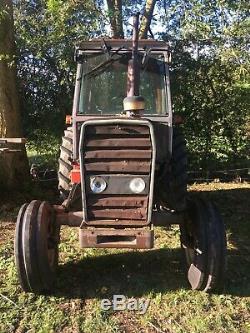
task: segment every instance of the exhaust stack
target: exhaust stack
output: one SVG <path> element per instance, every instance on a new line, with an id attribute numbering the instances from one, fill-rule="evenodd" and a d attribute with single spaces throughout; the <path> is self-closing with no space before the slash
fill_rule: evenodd
<path id="1" fill-rule="evenodd" d="M 141 115 L 145 108 L 145 102 L 143 97 L 139 95 L 140 77 L 140 65 L 138 57 L 138 49 L 139 27 L 139 13 L 133 16 L 133 26 L 132 49 L 132 57 L 128 64 L 127 87 L 127 97 L 123 99 L 124 110 L 128 116 L 137 116 L 137 117 Z"/>

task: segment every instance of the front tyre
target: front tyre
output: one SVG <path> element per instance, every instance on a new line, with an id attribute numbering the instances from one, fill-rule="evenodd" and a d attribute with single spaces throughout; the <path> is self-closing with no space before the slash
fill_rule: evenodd
<path id="1" fill-rule="evenodd" d="M 202 200 L 196 200 L 188 202 L 188 217 L 185 223 L 180 226 L 181 236 L 181 245 L 186 259 L 187 267 L 187 274 L 188 280 L 193 290 L 214 291 L 221 291 L 224 285 L 226 258 L 226 241 L 225 228 L 219 212 L 213 203 Z"/>
<path id="2" fill-rule="evenodd" d="M 55 272 L 57 267 L 58 261 L 59 228 L 56 224 L 53 208 L 46 202 L 42 202 L 34 199 L 30 204 L 26 204 L 22 206 L 19 212 L 17 220 L 15 236 L 15 261 L 19 279 L 22 289 L 27 292 L 41 293 L 48 291 L 52 288 L 55 278 Z"/>

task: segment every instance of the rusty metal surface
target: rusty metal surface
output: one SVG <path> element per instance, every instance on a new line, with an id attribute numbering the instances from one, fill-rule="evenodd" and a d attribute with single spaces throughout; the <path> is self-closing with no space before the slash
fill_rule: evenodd
<path id="1" fill-rule="evenodd" d="M 57 205 L 54 205 L 53 207 L 55 210 L 56 218 L 56 222 L 59 226 L 60 225 L 77 226 L 78 227 L 80 226 L 83 220 L 83 212 L 81 211 L 71 212 L 67 212 L 65 209 L 65 207 Z"/>
<path id="2" fill-rule="evenodd" d="M 133 197 L 128 196 L 113 198 L 115 197 L 102 197 L 98 200 L 91 199 L 89 204 L 93 207 L 104 207 L 108 206 L 117 208 L 126 206 L 127 207 L 147 207 L 147 197 L 137 197 L 136 201 Z M 83 220 L 83 211 L 67 212 L 63 206 L 53 205 L 56 212 L 56 220 L 57 224 L 61 225 L 80 226 Z M 176 214 L 165 212 L 153 212 L 152 217 L 152 223 L 156 226 L 167 226 L 172 224 L 176 224 L 181 225 L 186 222 L 186 218 L 184 214 Z M 131 225 L 131 220 L 112 221 L 113 220 L 99 220 L 98 222 L 94 221 L 90 222 L 90 224 L 106 225 L 110 225 L 114 226 L 118 225 L 122 221 L 122 224 L 127 225 Z M 141 221 L 132 221 L 132 225 L 142 225 Z"/>
<path id="3" fill-rule="evenodd" d="M 145 221 L 143 220 L 134 220 L 118 219 L 106 220 L 108 219 L 102 220 L 102 219 L 90 221 L 84 221 L 84 218 L 83 211 L 67 212 L 63 206 L 57 206 L 55 205 L 53 206 L 56 212 L 56 223 L 59 225 L 66 225 L 74 227 L 87 226 L 87 225 L 94 226 L 106 227 L 111 226 L 115 228 L 120 228 L 121 226 L 136 227 L 140 227 L 145 226 Z"/>
<path id="4" fill-rule="evenodd" d="M 125 219 L 128 217 L 124 216 L 124 218 L 118 219 L 100 219 L 90 220 L 82 222 L 82 226 L 87 226 L 104 227 L 108 227 L 108 226 L 116 228 L 125 227 L 141 227 L 145 226 L 149 224 L 147 220 L 141 220 L 129 219 Z"/>
<path id="5" fill-rule="evenodd" d="M 104 209 L 99 207 L 91 207 L 89 210 L 87 207 L 87 211 L 89 219 L 101 219 L 105 220 L 114 219 L 114 220 L 118 219 L 122 219 L 125 217 L 129 220 L 146 220 L 147 211 L 146 207 L 138 208 L 118 208 L 120 209 L 112 208 L 108 208 Z"/>
<path id="6" fill-rule="evenodd" d="M 169 127 L 172 118 L 168 115 L 158 116 L 160 115 L 144 115 L 144 119 L 149 119 L 152 123 L 154 127 L 155 131 L 157 148 L 157 162 L 161 162 L 170 156 L 170 146 L 171 128 Z M 106 131 L 106 126 L 89 127 L 87 135 L 90 139 L 92 134 L 97 134 L 104 138 L 106 134 L 111 134 L 114 139 L 117 135 L 124 138 L 127 136 L 131 137 L 135 136 L 140 137 L 145 137 L 145 135 L 148 135 L 148 128 L 145 126 L 141 126 L 142 130 L 139 134 L 137 127 L 140 128 L 140 126 L 133 126 L 133 131 L 127 131 L 127 128 L 120 125 L 114 125 L 108 126 Z M 80 133 L 81 125 L 86 121 L 92 120 L 97 116 L 93 115 L 76 115 L 74 119 L 75 119 L 75 123 L 72 128 L 75 128 L 76 145 L 78 148 Z M 116 116 L 112 115 L 107 115 L 97 118 L 103 120 L 113 118 Z M 75 160 L 78 157 L 79 153 L 75 146 L 73 155 Z"/>
<path id="7" fill-rule="evenodd" d="M 115 148 L 132 147 L 134 148 L 139 147 L 139 148 L 143 147 L 150 148 L 151 144 L 151 143 L 149 138 L 136 138 L 132 137 L 134 138 L 115 138 L 105 139 L 101 138 L 91 139 L 87 139 L 85 145 L 87 148 L 90 147 L 110 147 Z"/>
<path id="8" fill-rule="evenodd" d="M 130 137 L 134 135 L 149 135 L 149 131 L 148 127 L 144 126 L 138 126 L 134 125 L 133 127 L 124 126 L 120 125 L 111 125 L 105 126 L 101 125 L 103 126 L 92 126 L 87 128 L 86 131 L 86 136 L 97 135 L 116 135 L 120 137 L 123 136 L 130 136 Z"/>
<path id="9" fill-rule="evenodd" d="M 118 207 L 122 208 L 127 207 L 146 207 L 147 205 L 148 197 L 146 196 L 135 196 L 137 197 L 131 196 L 118 196 L 120 197 L 114 196 L 110 196 L 104 195 L 106 196 L 98 195 L 90 195 L 88 198 L 88 203 L 90 206 L 97 207 Z"/>
<path id="10" fill-rule="evenodd" d="M 122 159 L 127 158 L 138 159 L 150 159 L 151 157 L 151 151 L 149 150 L 96 150 L 92 151 L 85 151 L 84 156 L 85 160 L 98 159 Z"/>
<path id="11" fill-rule="evenodd" d="M 82 128 L 80 150 L 82 180 L 83 180 L 82 188 L 83 208 L 84 215 L 82 225 L 103 226 L 141 226 L 149 224 L 151 219 L 153 184 L 152 174 L 154 175 L 155 168 L 151 165 L 155 163 L 155 146 L 152 126 L 149 122 L 144 120 L 124 119 L 118 119 L 105 120 L 101 119 L 84 122 Z M 92 199 L 94 195 L 90 189 L 90 176 L 94 176 L 109 177 L 105 179 L 107 186 L 103 193 L 98 195 L 96 201 Z M 138 177 L 145 178 L 146 188 L 139 197 L 146 194 L 146 199 L 142 201 L 138 199 L 138 195 L 132 192 L 129 188 L 130 180 Z M 121 205 L 124 194 L 127 198 L 130 193 L 129 205 L 125 205 L 126 201 Z M 90 140 L 100 143 L 101 147 L 95 144 L 91 147 L 89 145 Z M 120 206 L 115 206 L 115 200 L 112 201 L 110 194 L 117 199 Z M 90 151 L 93 158 L 85 158 Z M 104 199 L 109 194 L 108 201 Z M 122 131 L 121 138 L 119 135 L 119 131 Z M 106 159 L 103 157 L 107 151 Z M 125 133 L 132 133 L 132 136 Z"/>
<path id="12" fill-rule="evenodd" d="M 117 162 L 118 161 L 112 162 L 106 162 L 102 161 L 98 162 L 91 162 L 85 163 L 84 168 L 85 166 L 85 171 L 89 173 L 92 172 L 96 173 L 97 172 L 102 173 L 100 172 L 106 173 L 104 172 L 121 173 L 141 173 L 146 174 L 150 172 L 150 162 L 146 161 L 135 161 L 124 160 Z"/>
<path id="13" fill-rule="evenodd" d="M 84 158 L 84 168 L 86 175 L 85 180 L 85 184 L 88 224 L 99 223 L 99 221 L 114 220 L 114 224 L 123 220 L 131 220 L 131 223 L 137 224 L 147 220 L 147 210 L 148 196 L 141 206 L 138 206 L 138 201 L 129 186 L 131 180 L 142 175 L 146 185 L 145 189 L 142 194 L 149 194 L 149 184 L 152 152 L 151 149 L 151 141 L 149 135 L 149 129 L 145 126 L 136 126 L 136 128 L 127 125 L 121 126 L 122 125 L 109 126 L 105 130 L 103 125 L 100 130 L 98 125 L 86 126 L 86 136 Z M 113 207 L 114 205 L 111 201 L 102 201 L 101 205 L 97 204 L 101 196 L 96 200 L 93 206 L 89 200 L 94 195 L 90 188 L 90 177 L 96 173 L 105 180 L 107 186 L 102 195 L 112 194 L 121 200 L 120 195 L 131 194 L 130 206 Z M 124 136 L 125 131 L 127 133 L 133 133 L 133 137 L 129 136 Z M 117 136 L 121 132 L 123 137 Z M 102 203 L 106 203 L 105 207 Z M 141 136 L 143 132 L 144 137 Z M 132 202 L 133 197 L 134 205 Z M 114 132 L 116 133 L 114 138 Z"/>
<path id="14" fill-rule="evenodd" d="M 154 235 L 153 231 L 151 230 L 140 229 L 134 230 L 129 229 L 125 230 L 96 229 L 92 230 L 88 229 L 79 229 L 79 234 L 80 246 L 83 248 L 94 248 L 92 247 L 101 248 L 127 248 L 148 249 L 153 247 Z"/>

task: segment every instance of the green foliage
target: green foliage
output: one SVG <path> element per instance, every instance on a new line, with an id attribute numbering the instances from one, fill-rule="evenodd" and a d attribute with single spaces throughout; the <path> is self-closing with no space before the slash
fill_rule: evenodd
<path id="1" fill-rule="evenodd" d="M 41 169 L 49 167 L 57 169 L 57 164 L 61 139 L 50 133 L 46 133 L 40 129 L 35 129 L 33 132 L 33 139 L 27 143 L 27 150 L 30 164 L 34 164 L 38 165 Z"/>
<path id="2" fill-rule="evenodd" d="M 235 77 L 235 73 L 230 64 L 223 63 L 219 58 L 210 58 L 206 55 L 202 55 L 195 59 L 191 56 L 189 52 L 185 52 L 185 48 L 182 44 L 176 46 L 176 56 L 172 65 L 173 72 L 172 79 L 172 85 L 173 103 L 175 110 L 185 117 L 185 122 L 184 129 L 186 134 L 190 156 L 189 160 L 190 166 L 208 169 L 216 169 L 219 165 L 221 166 L 230 164 L 236 167 L 240 165 L 239 163 L 247 159 L 249 146 L 248 143 L 246 124 L 249 110 L 249 91 L 247 87 L 239 85 Z"/>
<path id="3" fill-rule="evenodd" d="M 94 6 L 92 1 L 69 1 L 65 2 L 55 0 L 51 1 L 18 1 L 15 6 L 15 21 L 17 48 L 19 53 L 18 70 L 22 100 L 21 100 L 25 135 L 35 140 L 34 130 L 43 128 L 45 132 L 59 136 L 61 135 L 64 124 L 65 115 L 71 113 L 75 71 L 75 64 L 73 60 L 74 52 L 74 47 L 77 41 L 91 38 L 96 34 L 99 28 L 98 18 L 99 10 Z"/>
<path id="4" fill-rule="evenodd" d="M 190 168 L 213 169 L 228 165 L 245 166 L 248 161 L 247 131 L 249 131 L 249 40 L 250 22 L 248 13 L 249 1 L 213 0 L 166 1 L 160 0 L 156 4 L 156 18 L 152 23 L 154 31 L 161 30 L 156 36 L 170 41 L 173 49 L 173 61 L 171 72 L 173 105 L 176 111 L 184 115 L 186 119 L 184 127 L 188 143 Z M 64 125 L 65 115 L 71 113 L 75 75 L 75 64 L 73 60 L 74 45 L 79 41 L 107 34 L 108 15 L 102 0 L 92 1 L 64 1 L 60 0 L 20 1 L 15 2 L 15 19 L 18 56 L 18 72 L 20 88 L 22 116 L 25 133 L 36 146 L 36 152 L 39 145 L 45 145 L 45 138 L 60 138 Z M 142 9 L 145 2 L 123 1 L 123 15 L 126 26 L 124 31 L 129 37 L 131 29 L 127 24 L 132 12 Z M 44 139 L 40 142 L 41 134 Z"/>
<path id="5" fill-rule="evenodd" d="M 173 104 L 176 111 L 184 115 L 186 119 L 184 127 L 188 143 L 190 157 L 189 162 L 191 168 L 213 169 L 225 166 L 246 166 L 248 162 L 249 141 L 247 137 L 249 124 L 249 74 L 250 70 L 249 61 L 249 42 L 250 22 L 248 13 L 249 9 L 249 2 L 245 1 L 216 0 L 212 1 L 204 0 L 189 0 L 188 2 L 168 1 L 160 2 L 160 8 L 165 7 L 161 20 L 167 33 L 162 33 L 161 37 L 170 40 L 173 46 L 172 83 L 172 90 Z"/>

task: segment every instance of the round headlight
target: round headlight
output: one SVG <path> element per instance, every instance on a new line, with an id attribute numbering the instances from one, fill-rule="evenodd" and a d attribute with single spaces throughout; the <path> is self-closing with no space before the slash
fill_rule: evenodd
<path id="1" fill-rule="evenodd" d="M 134 178 L 134 179 L 130 181 L 129 188 L 130 186 L 131 191 L 137 194 L 138 194 L 144 191 L 146 185 L 144 180 L 141 178 Z"/>
<path id="2" fill-rule="evenodd" d="M 101 193 L 106 189 L 107 185 L 106 181 L 103 178 L 99 177 L 91 177 L 90 180 L 90 187 L 92 191 L 93 192 L 98 194 Z"/>

